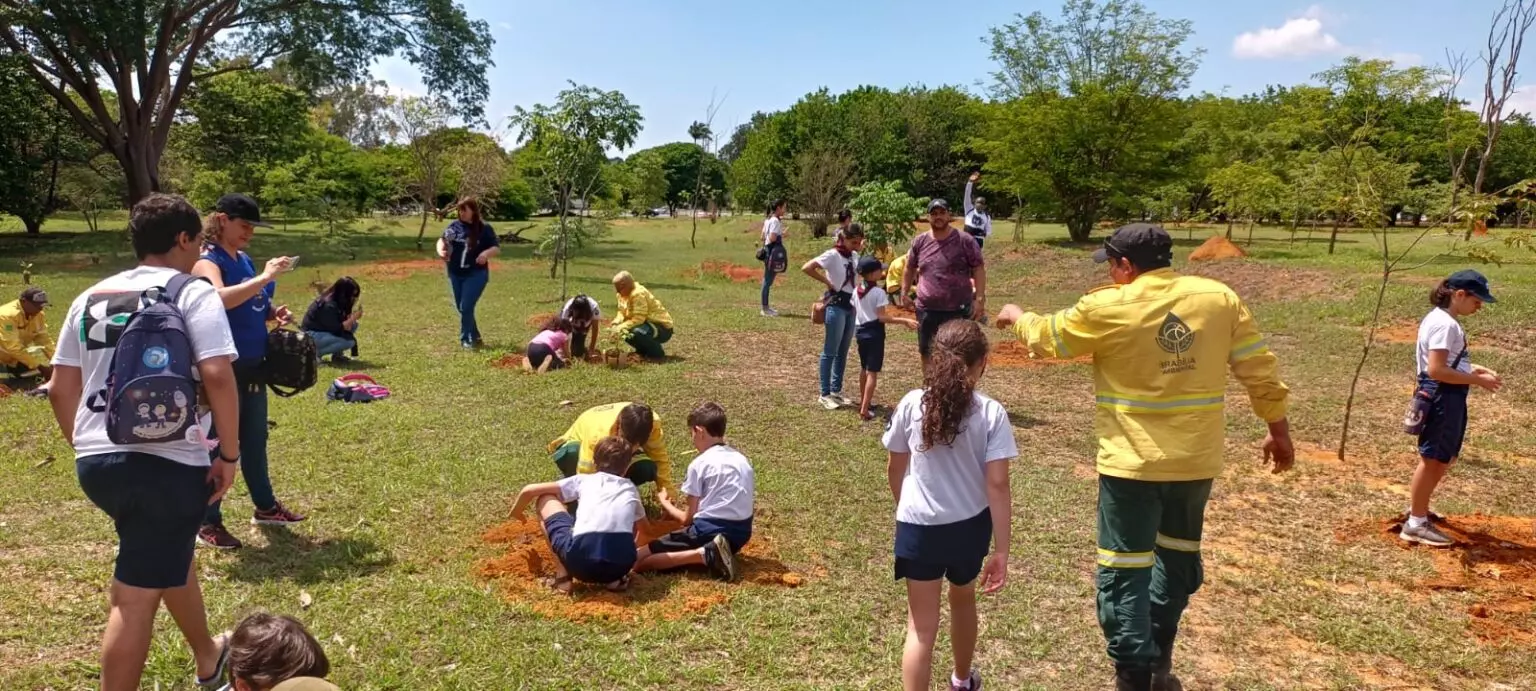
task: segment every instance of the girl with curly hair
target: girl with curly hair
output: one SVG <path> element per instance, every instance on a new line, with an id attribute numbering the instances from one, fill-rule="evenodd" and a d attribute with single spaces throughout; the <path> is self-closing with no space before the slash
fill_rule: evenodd
<path id="1" fill-rule="evenodd" d="M 954 665 L 949 688 L 953 691 L 975 691 L 981 688 L 980 678 L 971 667 L 977 640 L 976 586 L 979 575 L 983 593 L 996 593 L 1005 585 L 1010 544 L 1011 498 L 1007 462 L 1018 455 L 1007 411 L 996 401 L 974 390 L 986 368 L 989 344 L 978 323 L 956 319 L 939 327 L 924 376 L 924 388 L 907 393 L 895 410 L 883 441 L 889 452 L 888 474 L 891 492 L 896 501 L 895 578 L 907 581 L 909 615 L 902 665 L 903 688 L 909 691 L 931 688 L 933 650 L 939 623 L 943 580 L 948 580 Z"/>

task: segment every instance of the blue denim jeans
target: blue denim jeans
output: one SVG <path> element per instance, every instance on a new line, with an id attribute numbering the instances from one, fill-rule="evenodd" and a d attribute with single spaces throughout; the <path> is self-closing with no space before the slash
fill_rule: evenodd
<path id="1" fill-rule="evenodd" d="M 236 375 L 239 392 L 239 408 L 240 464 L 241 472 L 253 503 L 258 510 L 271 510 L 277 503 L 269 474 L 267 451 L 268 431 L 268 391 L 254 371 L 237 369 Z M 205 523 L 222 523 L 221 501 L 208 506 Z M 217 438 L 217 420 L 210 436 Z M 215 464 L 219 462 L 217 449 L 212 452 Z"/>
<path id="2" fill-rule="evenodd" d="M 460 315 L 460 342 L 464 344 L 473 344 L 482 341 L 475 316 L 475 308 L 487 285 L 489 274 L 487 269 L 464 275 L 448 273 L 455 306 Z"/>
<path id="3" fill-rule="evenodd" d="M 831 393 L 841 393 L 847 358 L 855 328 L 854 310 L 851 306 L 828 306 L 825 311 L 825 339 L 819 365 L 821 395 L 825 396 Z"/>
<path id="4" fill-rule="evenodd" d="M 311 331 L 306 333 L 313 339 L 316 346 L 318 356 L 322 358 L 351 350 L 357 346 L 355 335 L 360 325 L 353 330 L 353 338 L 345 338 L 331 333 Z"/>

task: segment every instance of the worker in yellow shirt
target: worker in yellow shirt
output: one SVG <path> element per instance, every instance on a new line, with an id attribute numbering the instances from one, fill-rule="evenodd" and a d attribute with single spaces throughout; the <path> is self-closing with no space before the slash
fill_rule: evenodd
<path id="1" fill-rule="evenodd" d="M 1034 356 L 1058 359 L 1092 355 L 1097 404 L 1094 428 L 1098 441 L 1098 615 L 1116 671 L 1117 691 L 1181 688 L 1172 673 L 1172 654 L 1180 616 L 1203 579 L 1200 552 L 1205 508 L 1213 482 L 1223 469 L 1226 376 L 1229 369 L 1247 391 L 1255 414 L 1269 425 L 1262 455 L 1274 473 L 1290 469 L 1294 455 L 1287 422 L 1288 389 L 1278 376 L 1277 364 L 1247 308 L 1229 287 L 1211 279 L 1181 275 L 1171 269 L 1172 240 L 1160 226 L 1133 223 L 1117 230 L 1094 255 L 1095 262 L 1108 263 L 1113 285 L 1085 294 L 1074 307 L 1049 315 L 1029 314 L 1010 304 L 997 315 L 997 326 L 1010 329 Z"/>
<path id="2" fill-rule="evenodd" d="M 548 450 L 563 477 L 595 472 L 594 454 L 598 442 L 609 436 L 621 437 L 640 451 L 631 464 L 626 475 L 636 486 L 653 481 L 660 487 L 671 488 L 670 461 L 664 442 L 661 421 L 645 403 L 618 402 L 594 407 L 582 413 L 564 434 L 549 443 Z"/>
<path id="3" fill-rule="evenodd" d="M 894 259 L 890 263 L 887 269 L 884 287 L 888 295 L 892 296 L 898 304 L 903 304 L 903 299 L 895 299 L 900 293 L 900 287 L 907 267 L 908 253 L 903 251 Z M 914 287 L 909 295 L 904 297 L 905 301 L 915 300 L 916 292 Z"/>
<path id="4" fill-rule="evenodd" d="M 46 292 L 34 286 L 23 290 L 18 299 L 0 307 L 0 367 L 8 380 L 25 377 L 35 371 L 45 381 L 51 377 L 52 371 L 50 364 L 54 354 L 54 345 L 47 326 L 44 311 L 49 304 Z M 46 394 L 46 384 L 37 390 Z"/>
<path id="5" fill-rule="evenodd" d="M 636 281 L 628 271 L 622 271 L 613 278 L 613 285 L 617 294 L 617 315 L 610 330 L 623 341 L 633 347 L 636 353 L 649 360 L 661 360 L 666 356 L 662 345 L 668 342 L 674 334 L 674 321 L 660 301 L 647 289 Z"/>

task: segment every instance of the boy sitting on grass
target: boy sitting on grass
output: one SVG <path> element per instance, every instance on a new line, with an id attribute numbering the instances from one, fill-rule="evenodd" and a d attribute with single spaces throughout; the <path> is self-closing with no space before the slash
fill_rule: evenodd
<path id="1" fill-rule="evenodd" d="M 725 581 L 733 581 L 739 576 L 734 554 L 745 546 L 751 536 L 755 494 L 755 476 L 748 459 L 725 442 L 726 414 L 720 405 L 708 401 L 695 408 L 687 418 L 693 445 L 701 453 L 688 467 L 682 490 L 687 499 L 687 511 L 673 505 L 665 488 L 658 492 L 659 503 L 669 516 L 682 522 L 684 527 L 654 541 L 639 550 L 635 571 L 662 570 L 701 565 Z"/>
<path id="2" fill-rule="evenodd" d="M 624 476 L 634 455 L 634 446 L 622 438 L 610 436 L 598 441 L 594 453 L 595 473 L 572 475 L 557 482 L 529 484 L 523 488 L 511 513 L 512 518 L 522 521 L 529 503 L 535 503 L 552 551 L 557 558 L 556 575 L 544 583 L 558 592 L 570 593 L 573 579 L 606 586 L 609 591 L 622 592 L 629 586 L 629 573 L 637 563 L 636 541 L 639 523 L 645 520 L 645 512 L 636 485 Z M 579 515 L 573 516 L 564 504 L 580 500 L 582 505 Z"/>

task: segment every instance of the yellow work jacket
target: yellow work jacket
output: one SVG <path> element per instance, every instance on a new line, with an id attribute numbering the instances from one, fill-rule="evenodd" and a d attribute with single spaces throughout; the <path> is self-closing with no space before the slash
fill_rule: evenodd
<path id="1" fill-rule="evenodd" d="M 593 407 L 582 413 L 564 434 L 549 443 L 548 452 L 553 453 L 566 442 L 575 441 L 581 445 L 577 473 L 586 474 L 595 472 L 594 455 L 596 446 L 604 437 L 618 435 L 618 419 L 621 411 L 630 404 L 626 401 Z M 650 437 L 641 447 L 640 451 L 656 464 L 658 487 L 672 488 L 670 459 L 664 442 L 661 417 L 653 413 L 653 425 Z"/>
<path id="2" fill-rule="evenodd" d="M 893 295 L 899 293 L 902 279 L 906 269 L 908 253 L 902 253 L 889 264 L 885 281 L 887 293 Z"/>
<path id="3" fill-rule="evenodd" d="M 615 328 L 625 332 L 648 322 L 653 322 L 670 329 L 674 327 L 673 319 L 659 300 L 644 286 L 636 283 L 631 293 L 627 298 L 622 295 L 616 295 L 617 301 L 618 313 L 613 323 Z"/>
<path id="4" fill-rule="evenodd" d="M 48 330 L 44 313 L 40 311 L 31 317 L 26 316 L 19 299 L 0 307 L 0 364 L 19 365 L 32 369 L 49 364 L 54 355 L 54 345 Z"/>
<path id="5" fill-rule="evenodd" d="M 1286 418 L 1288 389 L 1278 376 L 1277 358 L 1269 351 L 1248 309 L 1228 286 L 1212 279 L 1181 275 L 1168 268 L 1143 274 L 1130 284 L 1104 287 L 1083 296 L 1075 306 L 1048 316 L 1027 314 L 1014 326 L 1015 334 L 1037 356 L 1054 358 L 1093 357 L 1096 397 L 1095 433 L 1098 438 L 1097 469 L 1103 475 L 1147 481 L 1184 481 L 1218 477 L 1223 465 L 1226 375 L 1228 368 L 1248 392 L 1254 412 L 1267 423 Z"/>

